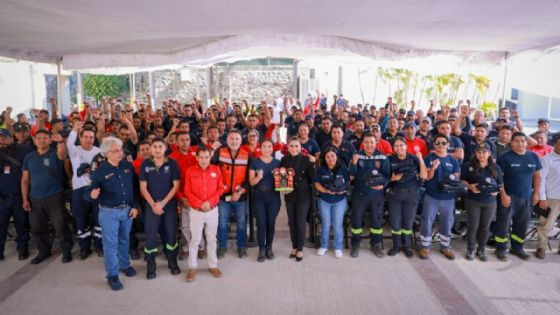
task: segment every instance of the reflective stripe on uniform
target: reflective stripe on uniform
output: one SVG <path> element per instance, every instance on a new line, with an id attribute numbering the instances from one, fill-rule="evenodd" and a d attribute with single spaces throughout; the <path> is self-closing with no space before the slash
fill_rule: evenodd
<path id="1" fill-rule="evenodd" d="M 157 253 L 158 251 L 158 249 L 156 248 L 150 250 L 146 248 L 145 247 L 144 252 L 147 254 Z"/>
<path id="2" fill-rule="evenodd" d="M 370 228 L 370 232 L 374 234 L 381 234 L 383 233 L 383 229 L 382 228 L 378 229 Z"/>
<path id="3" fill-rule="evenodd" d="M 496 236 L 495 237 L 495 241 L 498 243 L 507 243 L 508 239 L 507 238 L 503 238 Z"/>
<path id="4" fill-rule="evenodd" d="M 511 239 L 521 244 L 525 243 L 524 242 L 524 239 L 523 239 L 516 235 L 512 233 L 511 235 Z"/>
<path id="5" fill-rule="evenodd" d="M 408 230 L 402 229 L 401 232 L 402 230 L 402 234 L 407 235 L 412 235 L 412 230 Z"/>
<path id="6" fill-rule="evenodd" d="M 178 243 L 177 242 L 173 245 L 169 244 L 166 244 L 166 249 L 170 251 L 172 251 L 178 247 Z"/>
<path id="7" fill-rule="evenodd" d="M 402 235 L 403 230 L 395 231 L 397 230 L 391 230 L 391 233 L 397 235 Z"/>
<path id="8" fill-rule="evenodd" d="M 356 229 L 352 228 L 351 231 L 352 234 L 362 234 L 363 232 L 363 228 Z"/>

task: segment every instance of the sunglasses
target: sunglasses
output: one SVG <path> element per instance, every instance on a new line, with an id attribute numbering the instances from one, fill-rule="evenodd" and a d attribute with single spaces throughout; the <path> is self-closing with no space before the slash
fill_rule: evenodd
<path id="1" fill-rule="evenodd" d="M 434 145 L 442 145 L 443 146 L 448 144 L 448 143 L 444 141 L 442 142 L 436 141 L 438 142 L 434 142 Z"/>

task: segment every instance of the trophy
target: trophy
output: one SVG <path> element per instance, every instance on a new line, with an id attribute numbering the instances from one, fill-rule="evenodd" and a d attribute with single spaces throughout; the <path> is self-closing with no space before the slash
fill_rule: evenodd
<path id="1" fill-rule="evenodd" d="M 280 167 L 282 168 L 277 168 L 273 170 L 273 174 L 275 186 L 275 191 L 284 192 L 292 192 L 294 189 L 293 177 L 294 179 L 295 171 L 291 168 Z"/>

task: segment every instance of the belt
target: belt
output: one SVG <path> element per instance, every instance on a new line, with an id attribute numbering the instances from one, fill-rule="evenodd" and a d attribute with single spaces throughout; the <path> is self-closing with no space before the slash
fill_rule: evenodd
<path id="1" fill-rule="evenodd" d="M 120 204 L 122 205 L 112 206 L 99 205 L 100 208 L 119 209 L 123 209 L 128 208 L 131 206 L 127 204 Z"/>
<path id="2" fill-rule="evenodd" d="M 255 188 L 254 186 L 254 191 L 257 192 L 271 192 L 275 190 L 271 187 L 266 187 L 256 186 Z"/>

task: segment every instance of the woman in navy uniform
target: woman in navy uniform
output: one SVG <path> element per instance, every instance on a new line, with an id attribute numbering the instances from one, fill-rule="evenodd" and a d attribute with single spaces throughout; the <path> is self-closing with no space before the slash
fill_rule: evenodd
<path id="1" fill-rule="evenodd" d="M 485 248 L 489 235 L 489 230 L 490 224 L 496 213 L 497 205 L 497 197 L 499 190 L 502 185 L 502 173 L 501 169 L 494 161 L 490 146 L 487 143 L 483 142 L 476 147 L 475 153 L 463 167 L 461 174 L 461 178 L 468 187 L 468 192 L 465 198 L 465 208 L 468 212 L 467 250 L 466 257 L 467 260 L 473 260 L 475 253 L 474 251 L 476 243 L 478 243 L 478 248 L 475 255 L 482 261 L 488 261 L 485 252 Z"/>
<path id="2" fill-rule="evenodd" d="M 348 169 L 342 166 L 337 155 L 338 150 L 334 147 L 327 147 L 321 154 L 321 165 L 316 172 L 315 187 L 319 194 L 317 202 L 321 217 L 321 245 L 317 253 L 322 257 L 328 250 L 330 234 L 330 227 L 333 226 L 334 236 L 333 246 L 335 250 L 335 257 L 340 258 L 343 256 L 342 250 L 343 240 L 343 220 L 347 207 L 347 193 L 349 186 L 350 175 Z"/>
<path id="3" fill-rule="evenodd" d="M 167 241 L 165 247 L 168 252 L 168 267 L 173 275 L 181 273 L 177 263 L 178 244 L 177 241 L 177 227 L 178 223 L 177 204 L 175 196 L 180 184 L 180 176 L 178 164 L 175 160 L 167 158 L 165 154 L 167 146 L 162 138 L 157 138 L 152 141 L 151 148 L 152 157 L 144 161 L 141 166 L 139 178 L 140 182 L 140 190 L 146 202 L 145 221 L 145 227 L 146 241 L 144 250 L 147 262 L 147 278 L 152 279 L 156 277 L 156 270 L 155 257 L 158 251 L 156 239 L 156 235 L 160 226 L 161 220 L 164 220 Z"/>
<path id="4" fill-rule="evenodd" d="M 393 246 L 388 253 L 389 256 L 395 256 L 401 249 L 408 258 L 413 257 L 412 242 L 412 230 L 416 212 L 420 198 L 420 192 L 421 180 L 427 179 L 427 169 L 424 163 L 421 151 L 415 156 L 407 152 L 406 140 L 401 137 L 397 137 L 393 143 L 393 150 L 395 154 L 389 157 L 392 173 L 390 186 L 388 193 L 388 202 L 391 228 L 392 232 Z"/>

